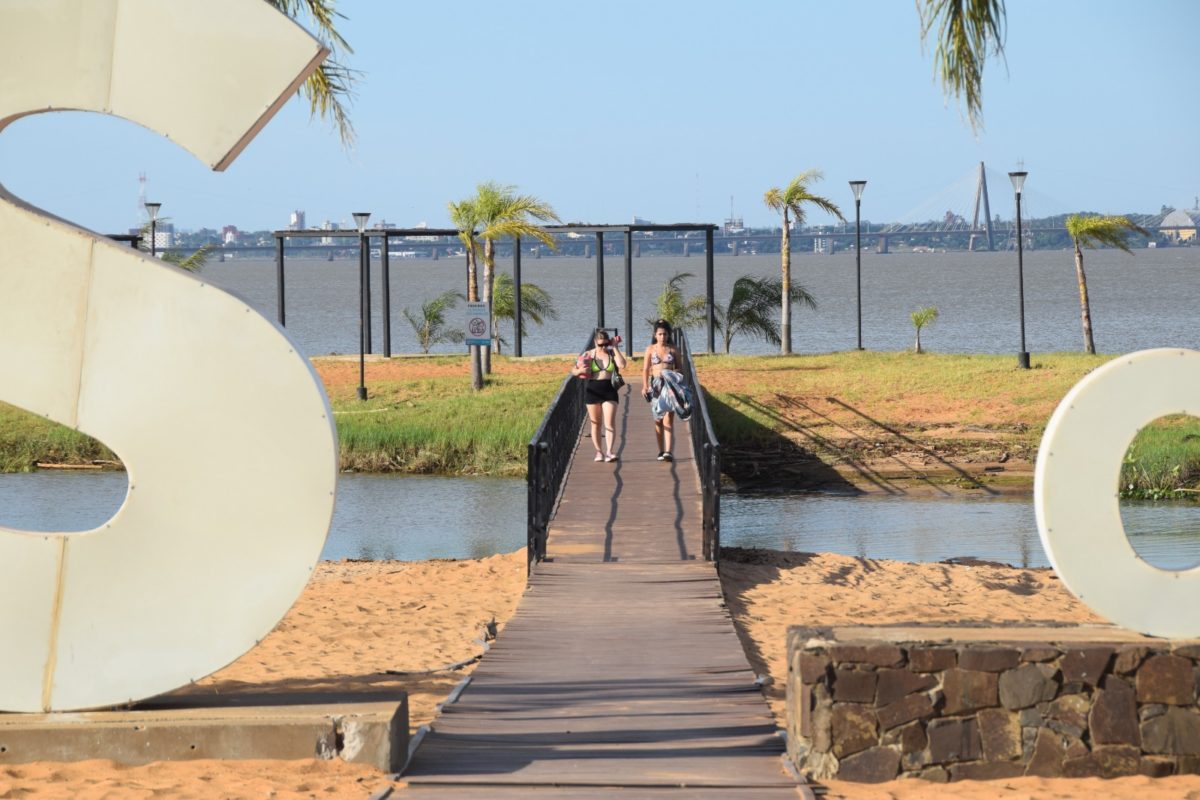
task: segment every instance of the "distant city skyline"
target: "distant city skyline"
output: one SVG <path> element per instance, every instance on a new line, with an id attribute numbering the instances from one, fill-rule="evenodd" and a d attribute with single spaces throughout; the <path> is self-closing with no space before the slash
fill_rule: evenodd
<path id="1" fill-rule="evenodd" d="M 1120 214 L 1192 207 L 1200 190 L 1200 166 L 1190 152 L 1200 121 L 1200 106 L 1190 90 L 1194 31 L 1200 28 L 1200 4 L 1183 0 L 1145 3 L 1009 0 L 1005 61 L 988 61 L 984 86 L 984 129 L 976 136 L 933 79 L 932 54 L 921 50 L 917 12 L 911 3 L 764 2 L 740 7 L 709 2 L 642 4 L 616 0 L 590 16 L 577 16 L 545 0 L 523 4 L 523 12 L 477 2 L 455 7 L 453 18 L 435 7 L 342 0 L 340 29 L 355 50 L 347 63 L 363 72 L 351 110 L 359 145 L 346 152 L 328 123 L 310 119 L 305 102 L 292 99 L 224 175 L 215 174 L 163 137 L 116 118 L 69 112 L 22 117 L 0 135 L 0 184 L 20 198 L 85 227 L 111 233 L 140 224 L 138 174 L 147 175 L 146 195 L 178 229 L 283 229 L 300 209 L 312 228 L 327 220 L 350 225 L 350 212 L 365 210 L 398 226 L 449 227 L 445 203 L 464 197 L 485 179 L 510 183 L 551 203 L 565 221 L 619 223 L 633 220 L 722 222 L 731 212 L 752 228 L 779 224 L 762 202 L 763 191 L 813 167 L 826 177 L 814 187 L 853 220 L 854 202 L 846 181 L 864 178 L 863 219 L 910 222 L 951 212 L 969 217 L 973 198 L 972 171 L 987 162 L 992 216 L 1012 217 L 1013 196 L 1005 173 L 1021 163 L 1029 172 L 1022 212 L 1032 217 L 1081 210 Z M 812 211 L 810 225 L 833 221 Z"/>

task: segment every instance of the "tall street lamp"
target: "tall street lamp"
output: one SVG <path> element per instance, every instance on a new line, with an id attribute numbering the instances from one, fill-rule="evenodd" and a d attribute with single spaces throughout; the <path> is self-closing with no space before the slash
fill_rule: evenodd
<path id="1" fill-rule="evenodd" d="M 1028 173 L 1024 171 L 1016 171 L 1008 173 L 1015 192 L 1016 206 L 1017 242 L 1018 260 L 1018 277 L 1020 328 L 1020 350 L 1018 354 L 1018 363 L 1020 368 L 1030 369 L 1030 358 L 1026 348 L 1023 277 L 1023 240 L 1021 216 L 1021 201 L 1023 186 Z"/>
<path id="2" fill-rule="evenodd" d="M 158 213 L 161 207 L 161 203 L 153 202 L 155 203 L 148 202 L 144 204 L 150 218 L 150 253 L 152 257 L 156 257 L 156 221 Z"/>
<path id="3" fill-rule="evenodd" d="M 862 337 L 861 294 L 861 238 L 860 223 L 861 197 L 867 182 L 863 180 L 855 180 L 849 182 L 853 192 L 855 200 L 856 226 L 856 280 L 857 302 L 857 350 L 863 350 Z"/>
<path id="4" fill-rule="evenodd" d="M 360 400 L 367 400 L 367 391 L 365 385 L 365 361 L 366 333 L 365 320 L 368 312 L 366 294 L 366 286 L 367 274 L 366 259 L 368 251 L 368 240 L 365 230 L 370 216 L 370 212 L 353 212 L 353 216 L 359 233 L 359 263 L 360 313 L 359 325 L 360 353 L 360 381 L 357 391 L 357 395 Z"/>

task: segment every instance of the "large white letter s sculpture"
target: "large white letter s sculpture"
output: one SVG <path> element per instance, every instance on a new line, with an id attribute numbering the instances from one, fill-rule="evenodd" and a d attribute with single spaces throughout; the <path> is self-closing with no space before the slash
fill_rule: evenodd
<path id="1" fill-rule="evenodd" d="M 281 619 L 307 582 L 328 532 L 335 497 L 337 446 L 328 403 L 310 366 L 282 333 L 243 302 L 185 274 L 24 204 L 0 188 L 0 399 L 95 436 L 114 448 L 128 468 L 129 492 L 117 514 L 102 528 L 69 536 L 0 529 L 0 711 L 80 710 L 121 703 L 169 691 L 221 668 L 249 649 Z M 262 0 L 0 0 L 0 130 L 22 115 L 58 110 L 92 110 L 129 119 L 168 137 L 217 169 L 226 167 L 327 54 L 317 41 Z"/>

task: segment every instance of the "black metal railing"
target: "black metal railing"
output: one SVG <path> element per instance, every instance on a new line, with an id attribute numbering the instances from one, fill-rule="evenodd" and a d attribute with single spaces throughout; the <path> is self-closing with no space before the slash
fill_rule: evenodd
<path id="1" fill-rule="evenodd" d="M 545 558 L 549 523 L 553 516 L 586 414 L 584 390 L 584 382 L 568 374 L 551 404 L 541 424 L 528 446 L 527 492 L 528 497 L 527 550 L 527 568 L 531 570 L 534 563 Z M 590 337 L 581 352 L 593 346 Z"/>
<path id="2" fill-rule="evenodd" d="M 720 542 L 720 481 L 721 469 L 720 446 L 714 431 L 703 391 L 697 374 L 687 338 L 683 331 L 677 331 L 677 344 L 681 359 L 680 370 L 691 390 L 693 401 L 693 412 L 689 423 L 695 460 L 700 478 L 702 494 L 703 540 L 703 556 L 716 564 L 719 560 Z"/>

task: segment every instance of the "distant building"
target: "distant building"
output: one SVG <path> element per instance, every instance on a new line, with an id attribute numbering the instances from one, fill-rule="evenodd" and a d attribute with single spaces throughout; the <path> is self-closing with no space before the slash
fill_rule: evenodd
<path id="1" fill-rule="evenodd" d="M 1177 243 L 1194 241 L 1197 236 L 1197 229 L 1200 224 L 1200 208 L 1190 210 L 1175 210 L 1166 215 L 1160 224 L 1166 230 L 1162 230 L 1163 236 Z"/>
<path id="2" fill-rule="evenodd" d="M 291 213 L 288 229 L 291 230 L 304 230 L 306 227 L 305 211 L 301 210 L 296 210 Z"/>
<path id="3" fill-rule="evenodd" d="M 320 225 L 320 230 L 329 231 L 335 231 L 340 230 L 340 226 L 336 223 L 326 220 Z M 328 236 L 324 236 L 319 239 L 319 244 L 324 245 L 332 245 L 336 243 L 334 237 Z"/>
<path id="4" fill-rule="evenodd" d="M 221 230 L 220 239 L 223 244 L 228 245 L 237 245 L 240 233 L 237 227 L 233 225 L 226 225 Z"/>
<path id="5" fill-rule="evenodd" d="M 167 222 L 159 222 L 155 225 L 154 244 L 156 249 L 168 248 L 175 244 L 175 231 L 173 223 Z"/>

